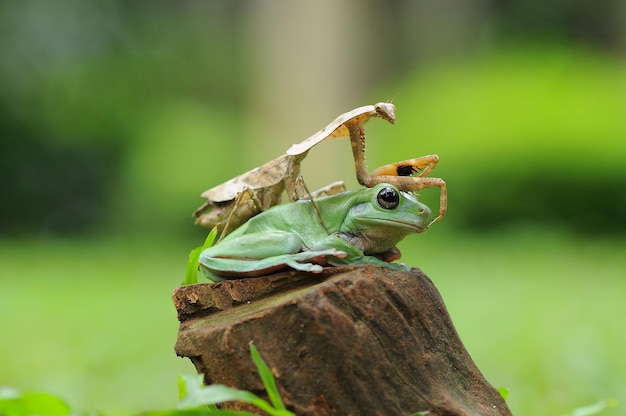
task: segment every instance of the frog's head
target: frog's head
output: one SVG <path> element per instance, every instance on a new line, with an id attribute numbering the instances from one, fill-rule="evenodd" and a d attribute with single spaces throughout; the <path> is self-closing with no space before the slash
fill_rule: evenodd
<path id="1" fill-rule="evenodd" d="M 345 238 L 366 254 L 382 253 L 392 248 L 405 236 L 412 233 L 420 233 L 426 231 L 431 218 L 431 211 L 427 206 L 420 202 L 414 194 L 399 191 L 397 187 L 390 184 L 382 183 L 372 188 L 363 190 L 362 199 L 352 206 L 341 228 Z"/>

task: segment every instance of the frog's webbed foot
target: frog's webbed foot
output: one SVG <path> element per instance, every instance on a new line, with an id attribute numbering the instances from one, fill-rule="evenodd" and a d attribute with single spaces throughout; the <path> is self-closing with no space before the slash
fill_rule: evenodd
<path id="1" fill-rule="evenodd" d="M 409 271 L 410 267 L 403 263 L 393 263 L 389 261 L 381 260 L 377 255 L 376 257 L 372 256 L 364 256 L 355 263 L 369 264 L 388 268 L 392 270 L 401 271 Z"/>
<path id="2" fill-rule="evenodd" d="M 373 255 L 365 255 L 357 256 L 332 262 L 333 265 L 341 265 L 364 264 L 374 265 L 388 268 L 393 270 L 402 271 L 407 271 L 411 269 L 404 263 L 392 263 L 392 261 L 397 260 L 396 254 L 399 255 L 399 250 L 394 250 L 392 249 L 384 253 Z"/>
<path id="3" fill-rule="evenodd" d="M 407 265 L 404 263 L 388 263 L 384 266 L 393 270 L 398 271 L 409 271 L 411 268 Z"/>
<path id="4" fill-rule="evenodd" d="M 287 256 L 288 257 L 285 262 L 286 265 L 296 270 L 315 273 L 322 273 L 323 267 L 329 264 L 326 258 L 328 256 L 339 258 L 344 258 L 348 255 L 346 252 L 333 248 L 330 249 L 314 251 L 306 251 Z"/>

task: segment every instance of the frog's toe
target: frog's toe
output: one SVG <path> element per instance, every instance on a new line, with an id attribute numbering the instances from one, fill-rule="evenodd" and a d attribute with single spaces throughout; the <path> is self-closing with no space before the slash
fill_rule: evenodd
<path id="1" fill-rule="evenodd" d="M 344 258 L 349 254 L 347 252 L 333 248 L 324 250 L 303 252 L 297 254 L 291 257 L 286 263 L 289 267 L 297 270 L 315 273 L 322 273 L 324 266 L 335 263 L 331 260 L 327 259 L 327 257 Z"/>
<path id="2" fill-rule="evenodd" d="M 343 258 L 347 257 L 348 253 L 344 251 L 335 249 L 330 250 L 333 251 L 333 254 L 328 254 L 331 256 L 339 258 Z"/>
<path id="3" fill-rule="evenodd" d="M 322 266 L 326 266 L 330 264 L 333 265 L 336 263 L 331 259 L 327 259 L 327 257 L 338 258 L 345 258 L 348 254 L 344 251 L 339 250 L 332 248 L 334 249 L 330 249 L 317 252 L 315 256 L 308 259 L 311 262 Z"/>
<path id="4" fill-rule="evenodd" d="M 307 272 L 317 273 L 321 273 L 323 269 L 321 265 L 313 263 L 302 263 L 295 261 L 288 261 L 287 260 L 286 265 L 296 270 Z"/>
<path id="5" fill-rule="evenodd" d="M 394 270 L 401 271 L 410 271 L 410 267 L 408 266 L 404 263 L 389 263 L 389 267 Z"/>
<path id="6" fill-rule="evenodd" d="M 347 257 L 348 253 L 345 251 L 334 248 L 323 250 L 317 252 L 318 257 L 326 257 L 328 256 L 338 258 L 343 258 Z"/>
<path id="7" fill-rule="evenodd" d="M 322 272 L 323 271 L 323 267 L 317 264 L 308 264 L 311 266 L 309 271 L 313 273 L 318 274 Z"/>

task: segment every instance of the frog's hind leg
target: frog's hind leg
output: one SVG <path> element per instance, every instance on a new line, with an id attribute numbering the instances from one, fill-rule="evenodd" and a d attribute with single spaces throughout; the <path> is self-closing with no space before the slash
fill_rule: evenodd
<path id="1" fill-rule="evenodd" d="M 229 238 L 203 251 L 200 255 L 200 263 L 204 269 L 215 275 L 222 277 L 255 277 L 265 275 L 289 267 L 301 271 L 318 273 L 322 271 L 322 264 L 326 264 L 325 259 L 328 256 L 339 258 L 345 257 L 348 253 L 334 248 L 302 251 L 303 247 L 302 239 L 295 233 L 281 231 L 265 232 L 259 233 L 251 233 Z"/>
<path id="2" fill-rule="evenodd" d="M 284 269 L 288 267 L 300 271 L 315 273 L 321 273 L 324 265 L 328 263 L 324 260 L 328 255 L 337 258 L 344 258 L 348 253 L 335 249 L 329 249 L 317 251 L 306 251 L 293 254 L 289 254 L 269 257 L 261 259 L 239 259 L 212 257 L 201 262 L 202 266 L 211 274 L 224 278 L 234 278 L 257 277 L 267 275 Z"/>

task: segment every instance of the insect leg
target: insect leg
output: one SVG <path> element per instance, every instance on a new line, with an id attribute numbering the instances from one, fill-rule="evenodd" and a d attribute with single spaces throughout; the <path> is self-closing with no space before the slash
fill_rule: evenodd
<path id="1" fill-rule="evenodd" d="M 257 213 L 263 211 L 263 207 L 261 203 L 256 196 L 253 190 L 246 186 L 243 190 L 238 193 L 236 199 L 234 200 L 232 208 L 230 212 L 222 230 L 219 238 L 217 242 L 219 242 L 227 235 L 229 226 L 234 222 L 239 222 L 238 213 L 239 207 L 248 203 L 251 201 L 253 203 Z M 242 224 L 237 224 L 236 228 Z"/>
<path id="2" fill-rule="evenodd" d="M 439 160 L 438 156 L 436 155 L 428 155 L 382 166 L 374 170 L 371 174 L 372 177 L 385 175 L 388 176 L 413 176 L 415 173 L 419 177 L 427 176 L 436 166 Z"/>
<path id="3" fill-rule="evenodd" d="M 360 184 L 369 188 L 373 186 L 367 166 L 365 152 L 365 135 L 362 126 L 356 123 L 350 123 L 348 127 L 353 155 L 355 163 L 355 168 L 357 179 Z"/>
<path id="4" fill-rule="evenodd" d="M 313 197 L 309 191 L 301 175 L 296 178 L 296 183 L 303 188 L 306 193 L 307 197 L 306 198 L 310 200 L 313 208 L 314 209 L 316 213 L 320 223 L 327 233 L 328 234 L 330 235 L 330 233 L 324 222 L 320 212 L 315 201 Z"/>
<path id="5" fill-rule="evenodd" d="M 439 160 L 438 155 L 428 155 L 382 166 L 374 170 L 371 175 L 370 181 L 373 185 L 379 183 L 391 183 L 397 186 L 401 191 L 411 191 L 416 192 L 423 189 L 431 187 L 437 187 L 441 188 L 440 203 L 440 207 L 438 216 L 430 222 L 429 226 L 443 218 L 447 210 L 447 192 L 446 183 L 440 178 L 431 178 L 427 176 L 436 166 Z"/>

